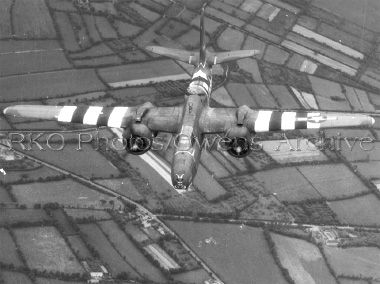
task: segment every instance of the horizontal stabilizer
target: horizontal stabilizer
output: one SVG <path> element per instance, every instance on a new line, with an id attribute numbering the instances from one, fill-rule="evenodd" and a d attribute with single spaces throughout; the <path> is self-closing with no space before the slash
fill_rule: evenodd
<path id="1" fill-rule="evenodd" d="M 249 57 L 253 57 L 261 52 L 258 50 L 236 50 L 236 51 L 216 52 L 208 52 L 207 59 L 208 63 L 213 65 L 231 61 Z"/>
<path id="2" fill-rule="evenodd" d="M 184 50 L 169 48 L 158 46 L 147 46 L 145 49 L 156 54 L 157 54 L 177 60 L 190 64 L 197 65 L 199 60 L 199 53 L 195 52 Z"/>

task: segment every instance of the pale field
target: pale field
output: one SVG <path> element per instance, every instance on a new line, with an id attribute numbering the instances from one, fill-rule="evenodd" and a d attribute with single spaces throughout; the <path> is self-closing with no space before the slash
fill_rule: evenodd
<path id="1" fill-rule="evenodd" d="M 53 227 L 31 227 L 27 228 L 13 229 L 18 243 L 29 267 L 35 269 L 42 271 L 44 270 L 51 271 L 58 271 L 66 273 L 83 273 L 84 271 L 80 264 L 57 230 Z"/>
<path id="2" fill-rule="evenodd" d="M 261 229 L 257 228 L 245 227 L 242 230 L 238 225 L 204 223 L 169 221 L 168 223 L 198 255 L 202 259 L 219 275 L 224 282 L 229 283 L 244 284 L 251 283 L 252 279 L 260 283 L 286 283 L 279 269 L 276 265 L 271 255 Z"/>
<path id="3" fill-rule="evenodd" d="M 329 206 L 337 215 L 340 222 L 344 224 L 367 225 L 380 225 L 380 220 L 378 217 L 380 214 L 380 202 L 378 198 L 372 194 L 367 195 L 346 200 L 333 202 L 329 202 Z"/>
<path id="4" fill-rule="evenodd" d="M 265 61 L 280 65 L 282 65 L 285 63 L 289 56 L 289 53 L 282 49 L 278 48 L 278 47 L 273 45 L 269 45 L 266 50 L 264 57 L 264 59 Z"/>
<path id="5" fill-rule="evenodd" d="M 323 284 L 332 283 L 330 284 L 336 283 L 333 277 L 330 273 L 318 248 L 312 244 L 300 239 L 292 238 L 275 234 L 271 234 L 272 237 L 275 243 L 275 248 L 279 256 L 282 266 L 288 270 L 291 277 L 295 282 L 297 284 L 301 284 L 305 283 L 316 284 L 318 283 Z"/>
<path id="6" fill-rule="evenodd" d="M 365 275 L 365 277 L 369 277 L 375 279 L 380 279 L 380 249 L 373 247 L 360 247 L 346 248 L 344 249 L 335 247 L 331 247 L 325 246 L 324 248 L 327 258 L 333 269 L 338 275 L 352 275 L 358 277 Z"/>
<path id="7" fill-rule="evenodd" d="M 263 81 L 261 77 L 261 75 L 258 64 L 256 60 L 251 58 L 247 58 L 243 59 L 240 59 L 236 61 L 240 68 L 247 72 L 251 73 L 251 76 L 253 80 L 257 83 L 262 83 Z"/>

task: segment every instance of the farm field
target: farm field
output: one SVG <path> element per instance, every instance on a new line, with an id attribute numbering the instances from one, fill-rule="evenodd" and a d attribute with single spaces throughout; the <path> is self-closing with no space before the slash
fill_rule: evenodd
<path id="1" fill-rule="evenodd" d="M 1 250 L 0 259 L 0 263 L 8 264 L 12 264 L 16 267 L 21 267 L 24 265 L 23 264 L 17 253 L 16 246 L 11 236 L 9 231 L 5 228 L 0 228 L 0 252 Z"/>
<path id="2" fill-rule="evenodd" d="M 4 225 L 8 224 L 27 223 L 32 223 L 50 220 L 52 219 L 47 215 L 45 211 L 40 209 L 16 209 L 8 208 L 3 210 L 2 209 L 0 216 L 0 225 L 4 226 Z"/>
<path id="3" fill-rule="evenodd" d="M 96 16 L 95 19 L 95 23 L 102 38 L 105 39 L 110 39 L 117 38 L 117 34 L 105 17 Z"/>
<path id="4" fill-rule="evenodd" d="M 259 182 L 262 182 L 265 189 L 272 193 L 276 193 L 276 196 L 282 201 L 301 201 L 307 199 L 319 198 L 320 196 L 317 191 L 313 188 L 305 177 L 300 173 L 296 167 L 285 167 L 287 168 L 274 169 L 255 173 L 254 176 Z"/>
<path id="5" fill-rule="evenodd" d="M 17 41 L 15 42 L 5 42 L 5 45 L 10 47 L 8 51 L 0 51 L 0 62 L 1 66 L 9 66 L 6 68 L 0 68 L 0 76 L 6 76 L 18 74 L 23 74 L 33 72 L 49 71 L 53 70 L 66 69 L 70 68 L 71 64 L 66 59 L 62 50 L 58 44 L 50 44 L 56 41 L 47 41 L 47 44 L 41 43 L 37 41 L 35 45 L 32 46 L 24 41 Z"/>
<path id="6" fill-rule="evenodd" d="M 43 99 L 87 92 L 103 90 L 104 86 L 99 80 L 93 70 L 87 69 L 81 69 L 79 70 L 69 70 L 52 72 L 38 73 L 24 75 L 12 76 L 0 78 L 0 88 L 8 90 L 2 96 L 1 100 L 9 102 L 11 101 L 15 101 L 19 102 L 23 100 Z"/>
<path id="7" fill-rule="evenodd" d="M 94 181 L 97 183 L 103 185 L 126 196 L 131 199 L 136 201 L 140 201 L 143 200 L 143 197 L 136 188 L 133 184 L 129 178 L 117 178 L 113 179 L 98 179 Z"/>
<path id="8" fill-rule="evenodd" d="M 19 203 L 26 204 L 31 206 L 37 203 L 42 203 L 57 202 L 60 204 L 73 206 L 88 207 L 92 206 L 102 208 L 111 207 L 108 203 L 103 204 L 99 201 L 103 199 L 107 201 L 113 199 L 109 196 L 89 188 L 86 186 L 71 179 L 59 180 L 61 181 L 45 182 L 41 183 L 37 182 L 28 184 L 18 184 L 12 186 L 12 191 Z"/>
<path id="9" fill-rule="evenodd" d="M 6 38 L 10 37 L 12 33 L 11 22 L 11 15 L 10 10 L 11 12 L 11 6 L 13 2 L 13 0 L 5 0 L 0 3 L 0 29 L 0 39 Z"/>
<path id="10" fill-rule="evenodd" d="M 297 168 L 303 175 L 313 186 L 320 194 L 328 199 L 332 199 L 337 197 L 348 196 L 360 193 L 370 191 L 363 183 L 346 165 L 342 164 L 328 164 L 326 165 L 321 165 L 299 166 Z"/>
<path id="11" fill-rule="evenodd" d="M 84 259 L 92 259 L 93 257 L 83 241 L 78 235 L 70 235 L 72 236 L 67 236 L 67 239 L 74 252 L 75 252 L 79 259 L 79 260 Z"/>
<path id="12" fill-rule="evenodd" d="M 178 273 L 180 274 L 175 274 L 173 277 L 173 279 L 187 283 L 202 283 L 210 278 L 209 274 L 203 269 L 198 269 L 193 271 Z"/>
<path id="13" fill-rule="evenodd" d="M 106 82 L 112 86 L 116 86 L 116 83 L 120 83 L 126 82 L 125 84 L 132 81 L 141 80 L 153 81 L 157 78 L 169 77 L 175 75 L 186 74 L 173 60 L 169 60 L 165 59 L 165 60 L 150 62 L 135 63 L 120 66 L 103 68 L 99 69 L 99 74 Z"/>
<path id="14" fill-rule="evenodd" d="M 124 231 L 122 231 L 114 221 L 110 220 L 111 221 L 102 221 L 98 223 L 102 230 L 108 237 L 115 246 L 117 250 L 123 258 L 125 257 L 126 261 L 141 275 L 146 275 L 148 279 L 156 282 L 163 283 L 167 281 L 161 271 L 152 264 L 130 240 L 127 236 Z"/>
<path id="15" fill-rule="evenodd" d="M 262 141 L 263 149 L 266 153 L 272 157 L 275 161 L 281 164 L 292 163 L 302 163 L 306 161 L 327 161 L 328 159 L 324 154 L 315 147 L 315 145 L 309 142 L 305 139 L 298 140 L 296 139 L 288 139 L 289 143 L 295 151 L 291 151 L 289 146 L 286 140 L 276 140 Z M 296 152 L 297 147 L 301 150 Z"/>
<path id="16" fill-rule="evenodd" d="M 288 270 L 291 277 L 297 283 L 315 283 L 326 284 L 328 283 L 335 284 L 336 282 L 332 275 L 331 275 L 321 254 L 316 246 L 303 240 L 288 237 L 275 234 L 271 234 L 272 237 L 275 243 L 275 248 L 279 256 L 282 265 Z"/>
<path id="17" fill-rule="evenodd" d="M 66 281 L 56 279 L 52 279 L 46 278 L 36 277 L 36 284 L 84 284 L 87 282 Z"/>
<path id="18" fill-rule="evenodd" d="M 168 221 L 169 226 L 177 232 L 184 240 L 226 283 L 247 284 L 253 279 L 259 283 L 286 283 L 279 269 L 276 265 L 271 255 L 261 229 L 257 228 L 245 227 L 242 230 L 238 225 L 223 224 L 201 223 L 173 221 Z"/>
<path id="19" fill-rule="evenodd" d="M 1 177 L 1 180 L 6 183 L 11 183 L 19 181 L 22 177 L 26 177 L 28 179 L 33 179 L 37 180 L 39 178 L 45 178 L 60 175 L 60 173 L 56 171 L 45 166 L 42 166 L 35 169 L 33 169 L 25 171 L 7 171 L 7 175 Z"/>
<path id="20" fill-rule="evenodd" d="M 380 166 L 380 161 L 370 161 L 368 162 L 355 162 L 353 163 L 357 168 L 363 176 L 369 179 L 380 178 L 380 174 L 379 170 Z"/>
<path id="21" fill-rule="evenodd" d="M 65 235 L 74 235 L 77 233 L 76 232 L 66 216 L 62 208 L 60 208 L 58 209 L 50 210 L 50 213 L 53 219 L 57 221 L 58 227 L 59 229 L 60 227 L 60 232 Z"/>
<path id="22" fill-rule="evenodd" d="M 349 248 L 341 249 L 343 248 L 330 247 L 326 246 L 324 249 L 327 259 L 331 265 L 334 271 L 339 275 L 352 275 L 358 277 L 365 275 L 366 277 L 370 277 L 374 279 L 380 279 L 380 249 L 373 247 L 357 247 Z"/>
<path id="23" fill-rule="evenodd" d="M 83 209 L 78 209 L 66 208 L 64 209 L 67 215 L 75 219 L 83 219 L 92 218 L 95 220 L 106 220 L 111 219 L 111 217 L 108 212 L 107 212 L 103 210 Z"/>
<path id="24" fill-rule="evenodd" d="M 149 240 L 149 237 L 142 231 L 136 226 L 132 224 L 128 223 L 125 226 L 125 230 L 127 233 L 129 235 L 135 240 L 141 243 L 145 241 Z"/>
<path id="25" fill-rule="evenodd" d="M 48 149 L 45 151 L 40 151 L 36 148 L 32 151 L 27 152 L 30 155 L 73 173 L 80 175 L 87 178 L 93 177 L 102 178 L 108 178 L 114 176 L 118 176 L 119 172 L 102 154 L 87 143 L 81 143 L 82 150 L 77 150 L 79 146 L 78 142 L 79 138 L 77 134 L 73 145 L 67 143 L 61 151 L 55 151 Z M 87 135 L 82 135 L 81 139 L 83 140 L 91 138 Z"/>
<path id="26" fill-rule="evenodd" d="M 103 233 L 96 224 L 80 224 L 79 226 L 82 233 L 85 234 L 85 238 L 98 252 L 101 260 L 105 262 L 110 269 L 112 275 L 116 275 L 123 272 L 127 272 L 132 278 L 138 278 L 138 276 L 134 269 L 128 264 L 127 264 L 119 254 L 112 246 Z"/>
<path id="27" fill-rule="evenodd" d="M 16 0 L 14 4 L 12 16 L 14 20 L 14 30 L 17 38 L 39 39 L 56 38 L 56 32 L 54 28 L 53 22 L 51 18 L 47 7 L 44 0 L 35 0 L 31 1 L 27 0 Z"/>
<path id="28" fill-rule="evenodd" d="M 12 202 L 12 200 L 9 194 L 5 188 L 1 186 L 0 187 L 0 203 L 5 203 Z"/>
<path id="29" fill-rule="evenodd" d="M 4 283 L 5 284 L 13 284 L 17 283 L 28 284 L 33 284 L 33 283 L 27 275 L 19 272 L 9 271 L 2 270 L 1 272 L 0 270 L 0 279 L 3 279 Z"/>
<path id="30" fill-rule="evenodd" d="M 277 102 L 274 99 L 266 85 L 262 84 L 247 84 L 246 86 L 251 95 L 255 100 L 256 101 L 258 106 L 264 108 L 278 108 Z"/>
<path id="31" fill-rule="evenodd" d="M 63 40 L 63 44 L 66 50 L 70 51 L 71 52 L 79 51 L 80 47 L 76 39 L 76 37 L 73 28 L 72 28 L 68 14 L 61 12 L 55 12 L 54 15 L 61 35 Z"/>
<path id="32" fill-rule="evenodd" d="M 65 273 L 83 273 L 84 271 L 72 252 L 58 232 L 54 227 L 30 227 L 26 228 L 21 228 L 13 230 L 19 245 L 29 267 L 35 269 L 42 271 L 44 270 L 51 271 L 59 271 Z"/>
<path id="33" fill-rule="evenodd" d="M 261 83 L 263 82 L 257 60 L 249 58 L 245 59 L 241 59 L 236 61 L 239 66 L 239 68 L 251 74 L 251 78 L 257 83 Z"/>
<path id="34" fill-rule="evenodd" d="M 333 202 L 329 202 L 329 207 L 337 214 L 338 218 L 342 224 L 368 225 L 374 225 L 378 226 L 380 223 L 380 221 L 378 217 L 380 213 L 380 202 L 378 198 L 372 194 L 367 195 L 345 200 Z"/>
<path id="35" fill-rule="evenodd" d="M 353 141 L 350 141 L 350 144 L 353 145 L 351 150 L 348 146 L 343 147 L 341 152 L 348 161 L 361 161 L 366 162 L 367 165 L 369 163 L 367 162 L 376 161 L 380 161 L 380 142 L 376 142 L 369 144 L 363 144 L 363 148 L 364 147 L 372 150 L 368 151 L 364 151 L 364 150 L 360 148 L 360 142 L 356 142 L 355 146 Z M 360 137 L 364 137 L 366 136 L 362 136 Z"/>
<path id="36" fill-rule="evenodd" d="M 109 56 L 92 58 L 90 59 L 85 59 L 75 60 L 73 64 L 77 67 L 97 67 L 113 65 L 119 65 L 123 63 L 123 60 L 119 57 L 115 55 L 111 55 Z"/>
<path id="37" fill-rule="evenodd" d="M 218 38 L 217 43 L 220 48 L 224 50 L 238 50 L 240 49 L 244 39 L 244 34 L 240 31 L 229 28 L 227 28 L 227 29 L 223 31 L 221 35 Z"/>
<path id="38" fill-rule="evenodd" d="M 226 88 L 233 101 L 239 106 L 242 105 L 246 105 L 250 107 L 257 107 L 257 103 L 256 102 L 252 97 L 245 84 L 237 83 L 231 83 L 233 82 L 226 84 Z M 233 95 L 235 94 L 239 94 L 239 96 Z"/>

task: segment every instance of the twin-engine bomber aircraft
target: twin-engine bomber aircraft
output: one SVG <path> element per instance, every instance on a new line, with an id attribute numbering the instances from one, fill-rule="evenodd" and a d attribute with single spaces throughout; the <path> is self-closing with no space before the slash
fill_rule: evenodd
<path id="1" fill-rule="evenodd" d="M 273 110 L 251 109 L 247 106 L 241 106 L 237 108 L 210 108 L 209 103 L 212 87 L 212 80 L 211 69 L 213 65 L 256 55 L 260 51 L 252 50 L 245 50 L 221 52 L 213 52 L 206 49 L 204 22 L 204 8 L 203 6 L 200 23 L 200 48 L 199 53 L 150 45 L 146 49 L 154 53 L 185 62 L 195 66 L 190 83 L 185 94 L 185 103 L 179 106 L 169 107 L 156 107 L 149 103 L 134 107 L 120 106 L 116 107 L 80 106 L 16 105 L 5 108 L 4 114 L 18 117 L 54 120 L 64 123 L 81 123 L 86 125 L 103 126 L 123 129 L 123 137 L 127 138 L 126 149 L 132 154 L 140 155 L 146 152 L 150 148 L 135 146 L 138 140 L 150 139 L 159 132 L 179 134 L 171 169 L 172 184 L 177 189 L 187 189 L 196 174 L 200 158 L 202 142 L 205 134 L 222 134 L 229 138 L 228 147 L 228 153 L 236 157 L 245 157 L 250 151 L 250 147 L 243 138 L 249 138 L 250 134 L 272 131 L 282 131 L 300 129 L 311 129 L 360 126 L 372 126 L 376 120 L 369 114 L 330 112 L 314 112 L 295 110 Z"/>

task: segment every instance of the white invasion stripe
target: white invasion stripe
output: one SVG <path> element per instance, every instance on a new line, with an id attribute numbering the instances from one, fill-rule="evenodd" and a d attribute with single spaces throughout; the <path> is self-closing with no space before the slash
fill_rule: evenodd
<path id="1" fill-rule="evenodd" d="M 356 76 L 357 70 L 349 66 L 339 62 L 326 56 L 320 54 L 294 42 L 289 40 L 285 40 L 280 44 L 283 46 L 302 55 L 304 55 L 314 59 L 321 63 L 326 65 L 334 69 L 336 69 L 348 74 L 352 76 Z"/>
<path id="2" fill-rule="evenodd" d="M 348 55 L 356 58 L 363 59 L 364 55 L 361 53 L 351 48 L 324 36 L 323 36 L 308 29 L 299 25 L 296 25 L 291 29 L 295 32 L 304 36 L 325 44 L 331 47 L 336 50 L 340 51 Z"/>
<path id="3" fill-rule="evenodd" d="M 281 130 L 294 130 L 295 128 L 295 126 L 296 112 L 285 112 L 282 114 L 281 121 Z"/>
<path id="4" fill-rule="evenodd" d="M 107 126 L 110 127 L 120 128 L 123 120 L 124 116 L 128 109 L 128 107 L 114 107 L 108 119 Z"/>
<path id="5" fill-rule="evenodd" d="M 184 74 L 179 74 L 163 76 L 158 77 L 146 78 L 137 79 L 133 80 L 129 80 L 117 82 L 111 82 L 107 83 L 109 86 L 114 88 L 118 87 L 135 86 L 148 84 L 152 83 L 168 81 L 172 80 L 172 81 L 189 79 L 191 77 L 186 73 L 182 73 Z"/>
<path id="6" fill-rule="evenodd" d="M 90 106 L 86 112 L 83 118 L 83 124 L 94 125 L 96 125 L 98 120 L 98 118 L 102 111 L 103 107 L 99 106 Z"/>
<path id="7" fill-rule="evenodd" d="M 201 77 L 205 79 L 207 79 L 207 77 L 205 73 L 203 71 L 199 70 L 197 72 L 193 74 L 192 78 Z"/>
<path id="8" fill-rule="evenodd" d="M 316 129 L 320 128 L 320 123 L 316 122 L 307 121 L 307 129 Z M 320 117 L 322 115 L 319 113 L 308 113 L 307 116 L 308 120 L 310 118 L 316 117 Z"/>
<path id="9" fill-rule="evenodd" d="M 269 131 L 269 125 L 272 113 L 274 112 L 272 111 L 259 111 L 258 114 L 257 118 L 255 122 L 254 128 L 256 132 L 262 132 Z"/>
<path id="10" fill-rule="evenodd" d="M 71 122 L 73 115 L 73 114 L 77 108 L 77 106 L 63 106 L 57 118 L 58 121 L 63 122 Z"/>

